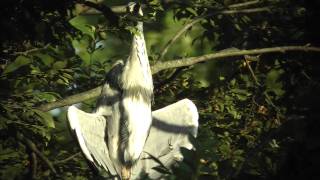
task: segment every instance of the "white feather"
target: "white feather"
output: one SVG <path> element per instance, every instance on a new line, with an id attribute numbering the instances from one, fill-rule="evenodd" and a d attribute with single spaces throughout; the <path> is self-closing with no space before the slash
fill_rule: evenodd
<path id="1" fill-rule="evenodd" d="M 123 101 L 123 105 L 125 110 L 128 115 L 128 127 L 127 127 L 129 132 L 128 143 L 128 147 L 126 147 L 125 152 L 125 160 L 132 159 L 138 159 L 143 149 L 148 133 L 152 120 L 151 110 L 151 106 L 147 104 L 139 99 L 133 98 L 124 98 Z"/>
<path id="2" fill-rule="evenodd" d="M 83 153 L 84 153 L 85 157 L 92 162 L 94 162 L 92 157 L 86 145 L 81 129 L 81 127 L 78 120 L 78 109 L 74 106 L 70 106 L 68 109 L 68 118 L 71 129 L 75 131 L 78 141 Z"/>

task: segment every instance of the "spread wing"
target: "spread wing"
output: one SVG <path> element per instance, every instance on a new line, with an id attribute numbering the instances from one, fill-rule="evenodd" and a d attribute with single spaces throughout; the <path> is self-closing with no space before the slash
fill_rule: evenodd
<path id="1" fill-rule="evenodd" d="M 182 155 L 179 148 L 184 147 L 190 149 L 193 147 L 188 138 L 189 134 L 190 134 L 196 137 L 198 128 L 198 114 L 197 109 L 193 102 L 187 99 L 184 99 L 173 104 L 152 112 L 153 121 L 147 141 L 144 148 L 144 152 L 132 172 L 132 178 L 135 179 L 139 178 L 141 174 L 148 174 L 149 177 L 154 178 L 158 178 L 162 175 L 152 168 L 159 166 L 159 162 L 155 161 L 151 156 L 156 158 L 162 162 L 168 168 L 177 161 L 182 160 Z M 87 113 L 80 110 L 73 106 L 68 108 L 68 117 L 71 128 L 75 132 L 82 151 L 88 160 L 94 163 L 98 167 L 102 167 L 112 176 L 116 176 L 115 168 L 111 160 L 110 160 L 107 146 L 106 131 L 107 127 L 105 116 L 100 115 L 97 113 Z"/>
<path id="2" fill-rule="evenodd" d="M 102 89 L 102 91 L 97 103 L 97 107 L 94 113 L 87 113 L 78 109 L 74 106 L 70 106 L 68 109 L 68 118 L 71 129 L 73 130 L 79 143 L 81 149 L 86 158 L 91 162 L 99 169 L 104 168 L 110 176 L 116 176 L 117 174 L 113 164 L 109 157 L 109 153 L 107 143 L 107 119 L 105 118 L 110 118 L 112 111 L 112 105 L 118 101 L 119 101 L 120 94 L 118 88 L 118 77 L 122 70 L 123 66 L 123 62 L 120 60 L 115 63 L 115 64 L 109 72 L 108 71 L 106 82 Z"/>
<path id="3" fill-rule="evenodd" d="M 87 113 L 78 109 L 74 106 L 70 106 L 68 109 L 68 118 L 71 129 L 73 130 L 79 143 L 81 149 L 86 158 L 96 166 L 97 168 L 102 167 L 107 171 L 110 176 L 115 176 L 117 174 L 109 157 L 109 154 L 107 146 L 106 135 L 106 121 L 105 117 L 100 115 L 96 114 Z"/>
<path id="4" fill-rule="evenodd" d="M 177 161 L 181 161 L 183 157 L 180 150 L 181 146 L 192 150 L 193 146 L 188 138 L 190 134 L 195 137 L 197 136 L 198 126 L 198 112 L 196 107 L 193 102 L 188 99 L 184 99 L 158 110 L 152 112 L 153 120 L 149 135 L 144 148 L 144 152 L 141 156 L 139 161 L 132 172 L 133 179 L 139 178 L 140 175 L 144 174 L 148 174 L 149 177 L 153 179 L 159 179 L 163 175 L 153 168 L 159 166 L 159 162 L 157 162 L 154 158 L 158 159 L 164 166 L 168 168 L 172 165 Z"/>

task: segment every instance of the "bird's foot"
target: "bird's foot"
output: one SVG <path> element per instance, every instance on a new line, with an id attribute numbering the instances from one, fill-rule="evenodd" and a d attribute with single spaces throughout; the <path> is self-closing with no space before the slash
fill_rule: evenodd
<path id="1" fill-rule="evenodd" d="M 123 166 L 121 170 L 121 174 L 122 180 L 130 180 L 131 174 L 131 168 L 126 166 Z"/>

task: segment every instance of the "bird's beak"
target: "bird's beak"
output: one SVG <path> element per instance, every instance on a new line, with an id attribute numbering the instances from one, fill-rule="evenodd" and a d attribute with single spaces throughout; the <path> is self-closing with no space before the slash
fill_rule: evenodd
<path id="1" fill-rule="evenodd" d="M 138 3 L 133 2 L 129 2 L 127 6 L 127 10 L 129 13 L 136 14 L 140 16 L 143 16 L 143 12 L 140 4 Z"/>

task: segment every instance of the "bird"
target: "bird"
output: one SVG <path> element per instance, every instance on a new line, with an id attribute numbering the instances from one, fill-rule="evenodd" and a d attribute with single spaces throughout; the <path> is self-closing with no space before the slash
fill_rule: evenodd
<path id="1" fill-rule="evenodd" d="M 111 92 L 110 86 L 117 91 L 115 91 L 117 102 L 110 105 L 110 108 L 98 108 L 96 111 L 97 114 L 103 114 L 103 112 L 108 110 L 111 114 L 107 120 L 109 126 L 107 126 L 107 133 L 108 137 L 107 142 L 110 159 L 115 164 L 116 170 L 121 176 L 122 179 L 130 179 L 131 169 L 133 165 L 135 165 L 141 154 L 149 132 L 152 120 L 152 116 L 151 105 L 153 97 L 153 84 L 151 71 L 143 33 L 143 22 L 137 21 L 135 26 L 135 30 L 133 33 L 131 48 L 129 56 L 125 62 L 119 62 L 118 66 L 122 69 L 115 74 L 117 74 L 116 78 L 110 79 L 109 84 L 104 88 L 110 92 L 102 91 L 103 94 L 105 92 L 104 99 L 108 99 Z M 128 3 L 128 11 L 135 16 L 142 17 L 143 13 L 141 7 L 138 3 Z"/>
<path id="2" fill-rule="evenodd" d="M 161 158 L 166 158 L 166 164 L 169 166 L 176 161 L 174 159 L 181 156 L 179 147 L 194 148 L 187 138 L 189 133 L 196 137 L 198 126 L 198 113 L 196 107 L 192 101 L 185 99 L 154 112 L 152 112 L 151 107 L 153 96 L 153 84 L 151 71 L 143 33 L 143 22 L 137 20 L 133 34 L 132 42 L 129 56 L 125 62 L 119 60 L 106 75 L 106 81 L 97 102 L 97 108 L 91 113 L 87 113 L 74 106 L 69 106 L 67 115 L 70 127 L 74 133 L 84 155 L 97 169 L 107 172 L 108 177 L 127 179 L 137 178 L 142 171 L 148 172 L 150 176 L 157 177 L 157 172 L 152 171 L 152 167 L 157 165 L 147 158 L 149 154 L 154 154 L 156 158 L 159 152 L 166 152 L 165 155 L 161 154 Z M 138 19 L 143 16 L 141 6 L 137 3 L 128 3 L 128 11 Z M 173 142 L 173 146 L 167 143 L 169 141 Z M 167 152 L 168 146 L 170 150 Z"/>
<path id="3" fill-rule="evenodd" d="M 109 126 L 108 129 L 108 144 L 110 156 L 112 161 L 119 163 L 122 179 L 130 179 L 131 169 L 133 165 L 135 165 L 141 154 L 149 132 L 152 120 L 152 115 L 151 106 L 153 95 L 153 85 L 152 76 L 147 53 L 143 32 L 143 22 L 137 20 L 135 28 L 136 30 L 133 34 L 130 55 L 124 63 L 122 71 L 120 75 L 118 84 L 121 92 L 120 97 L 120 102 L 114 107 L 119 108 L 120 112 L 115 112 L 112 121 L 118 120 L 117 127 Z M 130 12 L 134 15 L 142 17 L 143 13 L 139 4 L 131 3 L 128 7 Z"/>

